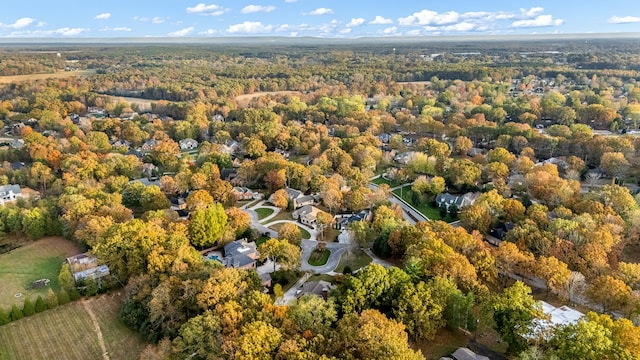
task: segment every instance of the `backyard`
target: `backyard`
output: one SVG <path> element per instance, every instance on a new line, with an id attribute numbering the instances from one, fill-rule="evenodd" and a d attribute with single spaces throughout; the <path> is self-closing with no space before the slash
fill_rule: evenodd
<path id="1" fill-rule="evenodd" d="M 114 293 L 99 297 L 78 301 L 33 315 L 0 327 L 0 359 L 138 359 L 141 352 L 147 344 L 139 337 L 135 331 L 126 327 L 119 319 L 118 315 L 123 299 L 122 293 Z"/>
<path id="2" fill-rule="evenodd" d="M 352 271 L 359 269 L 367 265 L 373 261 L 366 253 L 360 249 L 356 249 L 351 251 L 351 255 L 348 251 L 343 254 L 338 265 L 334 271 L 337 273 L 344 273 L 345 266 L 349 266 Z"/>
<path id="3" fill-rule="evenodd" d="M 413 193 L 411 189 L 411 184 L 398 189 L 393 190 L 393 192 L 398 198 L 402 198 L 406 202 L 412 206 L 421 213 L 431 220 L 441 220 L 447 222 L 452 222 L 458 219 L 453 219 L 449 213 L 445 217 L 441 217 L 439 208 L 435 207 L 430 203 L 416 204 L 412 201 Z"/>
<path id="4" fill-rule="evenodd" d="M 0 282 L 2 286 L 0 290 L 0 306 L 5 309 L 9 309 L 14 303 L 21 306 L 27 297 L 34 301 L 39 294 L 45 297 L 49 286 L 55 291 L 59 291 L 58 278 L 59 272 L 65 259 L 80 252 L 74 243 L 61 237 L 48 237 L 17 248 L 0 256 Z M 39 279 L 50 279 L 50 285 L 37 289 L 30 289 L 31 282 Z"/>

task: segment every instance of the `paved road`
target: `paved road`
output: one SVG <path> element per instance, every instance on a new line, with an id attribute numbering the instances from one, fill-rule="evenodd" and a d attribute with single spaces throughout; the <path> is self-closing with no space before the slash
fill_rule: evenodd
<path id="1" fill-rule="evenodd" d="M 299 279 L 283 296 L 283 297 L 276 299 L 275 304 L 280 306 L 288 304 L 292 302 L 296 297 L 296 293 L 300 286 L 305 283 L 308 278 L 310 277 L 311 273 L 305 273 L 302 278 Z"/>
<path id="2" fill-rule="evenodd" d="M 325 243 L 328 250 L 331 250 L 331 254 L 325 265 L 319 266 L 313 266 L 308 263 L 308 260 L 311 254 L 316 247 L 318 243 L 317 241 L 303 240 L 301 245 L 302 251 L 301 270 L 306 271 L 312 271 L 316 273 L 328 273 L 334 271 L 339 264 L 341 256 L 349 246 L 348 244 L 335 243 L 331 242 Z"/>

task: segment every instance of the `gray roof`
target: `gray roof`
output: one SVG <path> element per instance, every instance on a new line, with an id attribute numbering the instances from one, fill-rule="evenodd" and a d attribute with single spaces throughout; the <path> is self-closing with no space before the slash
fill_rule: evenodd
<path id="1" fill-rule="evenodd" d="M 6 185 L 0 186 L 0 194 L 9 194 L 7 193 L 12 192 L 15 194 L 21 194 L 21 190 L 19 185 L 14 185 Z"/>
<path id="2" fill-rule="evenodd" d="M 467 348 L 459 347 L 452 355 L 452 357 L 456 360 L 489 360 L 489 358 L 481 355 L 479 355 Z"/>

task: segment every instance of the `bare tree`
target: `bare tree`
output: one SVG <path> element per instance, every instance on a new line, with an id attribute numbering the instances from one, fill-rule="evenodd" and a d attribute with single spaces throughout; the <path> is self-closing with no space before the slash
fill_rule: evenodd
<path id="1" fill-rule="evenodd" d="M 569 301 L 574 302 L 578 302 L 584 293 L 586 289 L 587 284 L 584 275 L 581 273 L 576 271 L 572 271 L 567 284 L 566 288 L 567 294 Z"/>
<path id="2" fill-rule="evenodd" d="M 602 177 L 601 173 L 595 172 L 589 172 L 586 176 L 586 180 L 589 186 L 592 187 L 596 186 L 601 178 Z"/>

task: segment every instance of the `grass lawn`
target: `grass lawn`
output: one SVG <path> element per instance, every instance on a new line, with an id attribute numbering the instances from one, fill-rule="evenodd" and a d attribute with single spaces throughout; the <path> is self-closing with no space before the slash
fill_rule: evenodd
<path id="1" fill-rule="evenodd" d="M 272 218 L 269 221 L 269 222 L 273 222 L 281 220 L 293 220 L 291 213 L 291 212 L 283 210 L 282 210 Z"/>
<path id="2" fill-rule="evenodd" d="M 318 239 L 319 241 L 332 242 L 336 242 L 338 241 L 338 237 L 340 234 L 340 230 L 332 228 L 328 229 L 327 230 L 326 228 L 324 237 L 323 239 L 322 235 L 318 234 Z"/>
<path id="3" fill-rule="evenodd" d="M 21 307 L 26 297 L 29 297 L 34 303 L 38 295 L 46 296 L 49 287 L 37 289 L 28 289 L 33 281 L 44 278 L 49 279 L 51 288 L 55 291 L 59 291 L 58 275 L 65 258 L 79 253 L 80 251 L 74 243 L 61 237 L 48 237 L 28 244 L 0 255 L 0 288 L 0 306 L 8 310 L 15 303 Z M 18 299 L 14 296 L 18 293 L 23 294 Z"/>
<path id="4" fill-rule="evenodd" d="M 326 274 L 317 274 L 310 276 L 307 281 L 307 282 L 314 281 L 326 281 L 331 283 L 332 282 L 335 280 L 334 276 L 333 276 Z"/>
<path id="5" fill-rule="evenodd" d="M 256 239 L 255 243 L 257 247 L 258 246 L 266 242 L 269 238 L 269 237 L 262 236 L 257 239 Z"/>
<path id="6" fill-rule="evenodd" d="M 5 359 L 101 359 L 105 349 L 110 359 L 138 359 L 140 353 L 147 344 L 132 330 L 126 327 L 118 318 L 118 311 L 122 304 L 123 297 L 120 292 L 82 301 L 78 301 L 19 320 L 0 327 L 0 358 Z M 95 323 L 90 314 L 95 315 Z"/>
<path id="7" fill-rule="evenodd" d="M 258 208 L 255 210 L 258 216 L 258 219 L 261 220 L 273 214 L 274 210 L 270 208 Z"/>
<path id="8" fill-rule="evenodd" d="M 367 265 L 373 261 L 365 252 L 360 249 L 354 249 L 350 255 L 347 251 L 343 254 L 337 267 L 334 271 L 338 273 L 344 273 L 344 267 L 348 265 L 354 271 L 363 267 Z"/>
<path id="9" fill-rule="evenodd" d="M 452 222 L 456 220 L 452 218 L 450 214 L 447 214 L 443 219 L 440 215 L 439 209 L 433 206 L 429 203 L 416 205 L 412 201 L 412 193 L 411 186 L 407 185 L 401 189 L 397 189 L 392 192 L 397 196 L 400 197 L 424 215 L 431 220 L 441 220 L 447 222 Z"/>
<path id="10" fill-rule="evenodd" d="M 331 253 L 332 252 L 328 249 L 323 249 L 325 250 L 321 251 L 314 250 L 309 257 L 308 263 L 313 266 L 321 266 L 326 264 Z"/>
<path id="11" fill-rule="evenodd" d="M 420 350 L 426 359 L 432 359 L 436 360 L 442 358 L 440 357 L 451 355 L 457 348 L 466 346 L 468 342 L 468 337 L 461 332 L 453 332 L 446 329 L 440 329 L 433 339 L 425 340 L 416 340 L 410 337 L 410 347 L 416 350 Z"/>
<path id="12" fill-rule="evenodd" d="M 388 185 L 391 187 L 395 187 L 400 185 L 403 183 L 396 181 L 391 181 L 383 178 L 383 177 L 379 177 L 375 179 L 371 182 L 377 185 L 387 184 Z"/>

